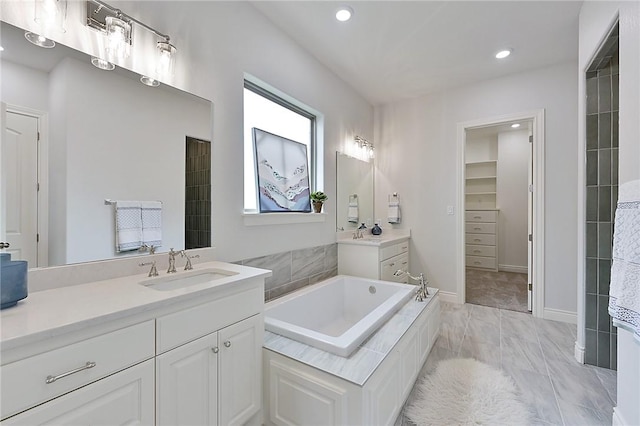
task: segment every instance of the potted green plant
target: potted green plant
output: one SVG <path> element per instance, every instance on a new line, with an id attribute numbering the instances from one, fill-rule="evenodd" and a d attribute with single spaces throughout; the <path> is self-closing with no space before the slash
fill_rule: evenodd
<path id="1" fill-rule="evenodd" d="M 329 198 L 326 194 L 321 191 L 315 191 L 310 194 L 310 196 L 314 210 L 315 213 L 319 213 L 322 211 L 323 203 Z"/>

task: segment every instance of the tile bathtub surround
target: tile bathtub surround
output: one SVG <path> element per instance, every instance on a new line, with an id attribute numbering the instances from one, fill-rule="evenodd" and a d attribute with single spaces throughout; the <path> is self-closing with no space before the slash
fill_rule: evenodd
<path id="1" fill-rule="evenodd" d="M 301 288 L 337 275 L 337 244 L 332 244 L 284 252 L 255 258 L 247 259 L 237 262 L 243 265 L 272 270 L 273 275 L 265 280 L 265 301 L 271 300 Z"/>
<path id="2" fill-rule="evenodd" d="M 618 72 L 617 32 L 613 31 L 612 39 L 605 42 L 606 51 L 597 58 L 598 64 L 592 66 L 587 74 L 586 167 L 586 227 L 585 298 L 586 330 L 585 359 L 587 363 L 607 368 L 616 369 L 616 356 L 617 335 L 607 311 L 612 248 L 613 223 L 618 193 Z"/>
<path id="3" fill-rule="evenodd" d="M 530 424 L 543 425 L 611 425 L 613 408 L 616 401 L 616 371 L 577 363 L 573 356 L 574 344 L 576 337 L 576 326 L 564 323 L 539 319 L 523 313 L 469 304 L 461 305 L 441 302 L 441 332 L 419 376 L 418 382 L 434 370 L 439 361 L 459 357 L 471 357 L 501 369 L 514 380 L 524 402 L 528 405 L 531 415 Z M 396 426 L 414 426 L 402 413 L 395 422 Z M 415 385 L 406 403 L 413 400 L 416 389 Z M 485 334 L 481 331 L 494 330 Z"/>

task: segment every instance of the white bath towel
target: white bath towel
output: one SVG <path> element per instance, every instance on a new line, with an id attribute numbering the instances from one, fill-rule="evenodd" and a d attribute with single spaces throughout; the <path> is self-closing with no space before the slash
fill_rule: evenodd
<path id="1" fill-rule="evenodd" d="M 635 180 L 621 185 L 619 189 L 619 196 L 615 216 L 613 250 L 613 259 L 610 284 L 609 313 L 612 317 L 615 326 L 624 328 L 633 333 L 636 340 L 640 341 L 640 180 Z"/>
<path id="2" fill-rule="evenodd" d="M 139 249 L 142 244 L 142 231 L 141 208 L 141 202 L 137 201 L 115 201 L 116 233 L 116 251 L 119 252 L 135 250 Z"/>
<path id="3" fill-rule="evenodd" d="M 141 204 L 142 232 L 142 243 L 150 247 L 151 246 L 158 247 L 162 245 L 162 202 L 158 201 L 142 201 Z"/>
<path id="4" fill-rule="evenodd" d="M 400 223 L 401 217 L 400 206 L 399 199 L 393 195 L 390 199 L 388 209 L 388 223 L 392 224 L 396 224 Z"/>
<path id="5" fill-rule="evenodd" d="M 358 200 L 357 195 L 353 196 L 349 196 L 348 212 L 348 222 L 354 223 L 358 223 L 359 219 L 359 211 Z"/>

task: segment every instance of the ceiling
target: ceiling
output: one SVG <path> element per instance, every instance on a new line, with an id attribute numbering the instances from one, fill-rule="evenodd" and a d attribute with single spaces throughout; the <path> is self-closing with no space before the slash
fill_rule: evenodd
<path id="1" fill-rule="evenodd" d="M 583 1 L 355 1 L 345 2 L 323 1 L 253 1 L 252 5 L 374 105 L 415 97 L 467 84 L 577 59 L 578 15 Z M 335 10 L 347 3 L 355 12 L 349 22 L 338 22 L 335 18 Z M 494 53 L 505 48 L 513 49 L 513 55 L 501 61 L 495 60 Z"/>

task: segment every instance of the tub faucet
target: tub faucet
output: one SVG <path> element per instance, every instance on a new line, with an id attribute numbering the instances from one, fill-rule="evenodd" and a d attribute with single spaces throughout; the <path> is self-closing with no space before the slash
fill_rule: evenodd
<path id="1" fill-rule="evenodd" d="M 414 276 L 406 271 L 399 269 L 392 275 L 399 276 L 406 274 L 410 278 L 419 282 L 419 287 L 415 300 L 421 302 L 429 295 L 427 287 L 428 283 L 423 273 L 420 273 L 419 276 Z"/>

